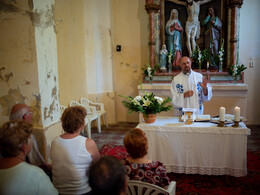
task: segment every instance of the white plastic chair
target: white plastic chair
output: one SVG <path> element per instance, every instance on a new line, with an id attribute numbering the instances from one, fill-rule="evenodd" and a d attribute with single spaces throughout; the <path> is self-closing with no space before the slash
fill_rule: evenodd
<path id="1" fill-rule="evenodd" d="M 108 128 L 108 125 L 106 111 L 104 109 L 104 104 L 102 103 L 95 103 L 91 101 L 86 98 L 81 98 L 80 101 L 80 103 L 86 106 L 94 106 L 96 107 L 96 111 L 100 118 L 103 116 L 104 116 L 105 123 L 107 128 Z"/>
<path id="2" fill-rule="evenodd" d="M 130 195 L 156 195 L 160 194 L 171 195 L 175 195 L 176 189 L 176 183 L 175 181 L 171 181 L 169 186 L 168 186 L 167 190 L 156 185 L 140 181 L 132 180 L 128 180 L 128 184 L 127 193 L 125 194 Z"/>
<path id="3" fill-rule="evenodd" d="M 64 111 L 67 107 L 63 105 L 60 105 L 60 115 L 61 117 Z"/>
<path id="4" fill-rule="evenodd" d="M 98 132 L 101 133 L 101 127 L 99 115 L 96 112 L 96 108 L 93 106 L 85 106 L 82 104 L 78 102 L 72 100 L 69 105 L 72 106 L 80 106 L 85 107 L 87 111 L 87 115 L 85 121 L 85 125 L 87 125 L 87 132 L 88 138 L 91 138 L 91 123 L 93 120 L 97 120 L 97 122 Z M 86 129 L 85 127 L 84 129 Z"/>

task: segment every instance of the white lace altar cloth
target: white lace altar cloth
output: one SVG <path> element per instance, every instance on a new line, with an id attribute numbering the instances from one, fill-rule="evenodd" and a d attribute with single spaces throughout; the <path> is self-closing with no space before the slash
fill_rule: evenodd
<path id="1" fill-rule="evenodd" d="M 243 122 L 240 122 L 240 127 L 234 128 L 231 123 L 226 127 L 217 127 L 217 124 L 206 122 L 196 122 L 191 125 L 186 125 L 182 122 L 178 122 L 178 118 L 168 117 L 158 117 L 153 124 L 139 123 L 137 127 L 142 129 L 146 134 L 148 141 L 148 155 L 151 160 L 163 162 L 168 172 L 209 175 L 228 175 L 237 177 L 241 177 L 247 175 L 247 136 L 251 134 L 250 130 L 246 126 Z"/>

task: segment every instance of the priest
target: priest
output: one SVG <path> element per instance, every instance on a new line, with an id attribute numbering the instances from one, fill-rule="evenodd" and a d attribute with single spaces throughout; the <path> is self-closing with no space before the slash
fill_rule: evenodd
<path id="1" fill-rule="evenodd" d="M 179 66 L 180 66 L 182 71 L 177 75 L 173 78 L 171 85 L 172 103 L 175 109 L 176 113 L 176 115 L 180 117 L 182 114 L 183 116 L 182 108 L 196 108 L 196 110 L 195 114 L 203 115 L 203 109 L 204 111 L 203 103 L 204 101 L 208 101 L 211 99 L 212 95 L 212 89 L 211 85 L 207 83 L 207 81 L 203 76 L 202 74 L 192 71 L 191 66 L 191 61 L 189 57 L 185 56 L 181 58 L 179 62 Z"/>

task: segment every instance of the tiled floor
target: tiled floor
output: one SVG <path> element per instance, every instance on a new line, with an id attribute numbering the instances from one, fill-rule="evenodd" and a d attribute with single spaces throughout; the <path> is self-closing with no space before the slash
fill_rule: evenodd
<path id="1" fill-rule="evenodd" d="M 109 125 L 108 129 L 104 126 L 102 126 L 102 131 L 100 135 L 95 128 L 93 128 L 91 136 L 92 136 L 92 138 L 96 143 L 99 149 L 100 148 L 105 144 L 122 145 L 123 145 L 123 139 L 125 135 L 126 132 L 135 127 L 139 124 L 138 123 L 124 122 L 120 122 L 122 123 L 118 123 L 115 125 Z M 87 132 L 82 135 L 87 136 Z"/>
<path id="2" fill-rule="evenodd" d="M 138 123 L 124 122 L 122 122 L 115 125 L 109 125 L 109 129 L 104 126 L 102 126 L 102 133 L 100 134 L 96 132 L 98 131 L 94 129 L 92 132 L 92 138 L 96 143 L 99 149 L 102 145 L 106 144 L 121 145 L 123 145 L 123 139 L 127 131 L 137 126 Z M 260 152 L 260 126 L 250 125 L 248 125 L 248 128 L 251 129 L 251 135 L 248 136 L 248 151 L 256 151 Z"/>

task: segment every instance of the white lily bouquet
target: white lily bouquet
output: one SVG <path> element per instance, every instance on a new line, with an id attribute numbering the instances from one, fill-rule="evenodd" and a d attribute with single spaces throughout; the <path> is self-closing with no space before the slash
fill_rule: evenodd
<path id="1" fill-rule="evenodd" d="M 219 67 L 219 72 L 222 72 L 223 68 L 223 63 L 224 49 L 224 39 L 222 39 L 222 42 L 220 50 L 218 53 Z"/>
<path id="2" fill-rule="evenodd" d="M 172 107 L 172 105 L 165 105 L 169 102 L 171 102 L 171 98 L 168 98 L 164 99 L 160 97 L 156 96 L 151 92 L 152 93 L 149 93 L 143 90 L 142 85 L 140 85 L 145 95 L 143 96 L 141 96 L 139 95 L 134 98 L 130 96 L 126 97 L 127 96 L 118 95 L 121 97 L 123 97 L 127 99 L 128 101 L 123 100 L 122 103 L 129 111 L 129 113 L 135 112 L 139 112 L 145 114 L 143 115 L 154 114 L 159 113 L 163 111 L 167 111 L 171 109 Z"/>
<path id="3" fill-rule="evenodd" d="M 144 70 L 144 75 L 149 77 L 149 80 L 151 84 L 153 80 L 153 77 L 159 67 L 159 65 L 158 65 L 153 68 L 148 64 L 145 68 L 142 68 L 143 72 Z"/>

